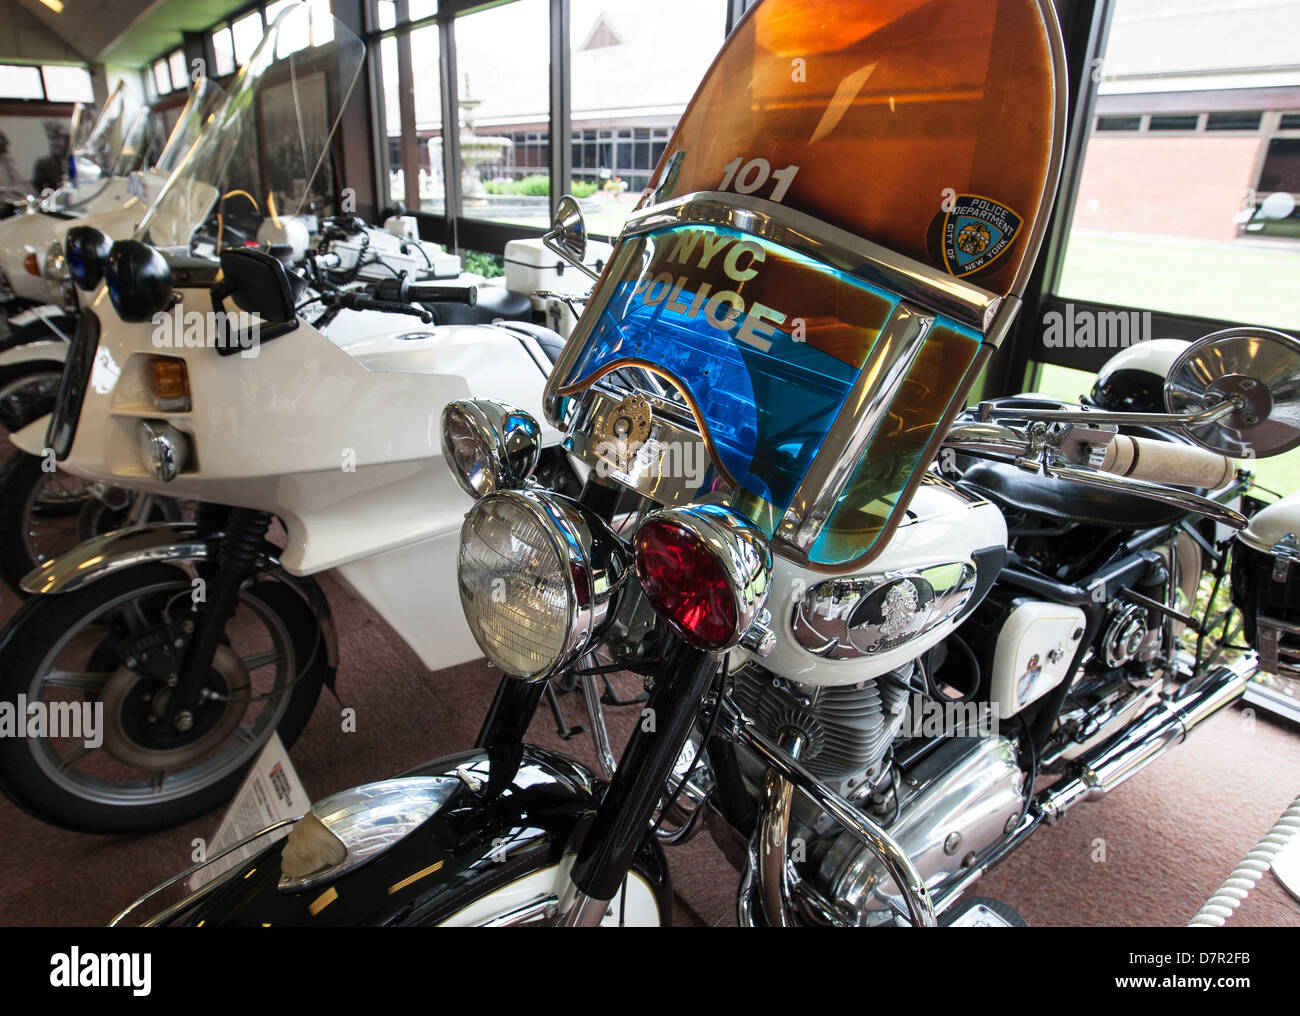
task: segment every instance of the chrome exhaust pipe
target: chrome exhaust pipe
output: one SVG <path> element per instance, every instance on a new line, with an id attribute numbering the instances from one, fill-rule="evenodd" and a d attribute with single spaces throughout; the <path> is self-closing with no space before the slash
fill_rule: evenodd
<path id="1" fill-rule="evenodd" d="M 1189 684 L 1150 708 L 1113 739 L 1082 758 L 1078 772 L 1038 796 L 1036 806 L 1049 825 L 1080 801 L 1100 799 L 1176 745 L 1205 720 L 1243 696 L 1248 681 L 1258 668 L 1254 655 L 1210 671 L 1199 681 Z"/>

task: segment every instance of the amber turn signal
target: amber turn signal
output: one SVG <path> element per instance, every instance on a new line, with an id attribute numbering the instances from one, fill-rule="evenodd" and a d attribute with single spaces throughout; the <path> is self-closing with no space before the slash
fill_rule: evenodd
<path id="1" fill-rule="evenodd" d="M 156 357 L 149 360 L 147 368 L 148 383 L 153 404 L 159 411 L 172 412 L 190 412 L 191 402 L 188 380 L 187 368 L 184 360 L 170 357 Z"/>

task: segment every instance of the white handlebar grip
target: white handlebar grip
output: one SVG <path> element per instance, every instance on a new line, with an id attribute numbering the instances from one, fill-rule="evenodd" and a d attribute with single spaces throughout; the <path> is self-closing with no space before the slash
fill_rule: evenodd
<path id="1" fill-rule="evenodd" d="M 1227 485 L 1235 477 L 1236 467 L 1232 460 L 1220 454 L 1186 444 L 1117 435 L 1107 447 L 1105 457 L 1099 468 L 1108 472 L 1157 483 L 1217 490 Z"/>

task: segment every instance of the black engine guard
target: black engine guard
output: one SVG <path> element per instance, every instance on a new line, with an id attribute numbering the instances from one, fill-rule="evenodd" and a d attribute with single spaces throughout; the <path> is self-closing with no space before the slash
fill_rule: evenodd
<path id="1" fill-rule="evenodd" d="M 426 926 L 441 923 L 486 894 L 534 872 L 554 865 L 575 851 L 606 786 L 581 765 L 548 749 L 523 745 L 501 757 L 479 749 L 437 759 L 400 775 L 407 776 L 456 776 L 457 770 L 470 765 L 476 777 L 486 770 L 490 777 L 475 789 L 464 779 L 444 806 L 427 821 L 381 855 L 333 881 L 304 892 L 281 892 L 277 887 L 283 841 L 274 843 L 168 920 L 171 925 L 302 926 Z M 638 852 L 635 868 L 654 890 L 663 925 L 671 923 L 671 886 L 661 846 L 649 835 Z"/>

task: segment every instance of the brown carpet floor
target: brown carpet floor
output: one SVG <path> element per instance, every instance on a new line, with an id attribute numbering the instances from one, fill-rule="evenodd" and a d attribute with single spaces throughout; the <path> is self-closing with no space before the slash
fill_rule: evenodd
<path id="1" fill-rule="evenodd" d="M 1300 791 L 1300 732 L 1235 708 L 1213 719 L 1182 745 L 1102 802 L 1081 805 L 1056 827 L 1043 829 L 974 890 L 1012 904 L 1033 925 L 1184 925 Z M 378 778 L 471 743 L 495 687 L 495 672 L 479 662 L 430 673 L 370 609 L 327 578 L 324 584 L 334 608 L 341 638 L 340 695 L 358 713 L 355 733 L 342 733 L 338 703 L 325 693 L 292 756 L 309 794 L 316 798 L 366 780 Z M 221 816 L 215 813 L 184 827 L 151 835 L 105 837 L 71 833 L 42 824 L 0 798 L 0 925 L 99 925 L 141 893 L 188 865 L 193 837 L 212 837 Z M 692 843 L 668 851 L 677 897 L 675 924 L 734 925 L 735 873 L 703 832 Z M 1234 925 L 1299 925 L 1300 907 L 1267 875 L 1230 923 Z M 548 711 L 542 710 L 532 726 L 532 740 L 593 760 L 586 736 L 564 744 L 555 734 Z M 608 719 L 619 746 L 634 723 L 634 709 L 613 709 Z M 580 696 L 561 696 L 571 723 L 583 722 Z M 0 624 L 16 609 L 13 595 L 0 592 Z M 620 688 L 626 695 L 638 690 L 626 678 Z"/>

